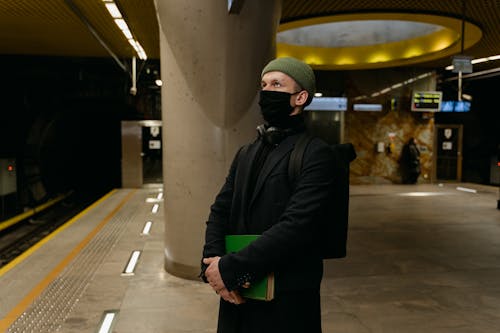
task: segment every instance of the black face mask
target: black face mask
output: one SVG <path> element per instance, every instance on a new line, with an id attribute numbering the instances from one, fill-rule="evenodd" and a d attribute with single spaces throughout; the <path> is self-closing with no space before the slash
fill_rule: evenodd
<path id="1" fill-rule="evenodd" d="M 285 129 L 293 127 L 295 122 L 295 117 L 290 115 L 294 109 L 294 107 L 290 105 L 290 97 L 297 93 L 292 94 L 286 92 L 261 90 L 259 104 L 261 108 L 261 113 L 265 121 L 271 126 Z"/>

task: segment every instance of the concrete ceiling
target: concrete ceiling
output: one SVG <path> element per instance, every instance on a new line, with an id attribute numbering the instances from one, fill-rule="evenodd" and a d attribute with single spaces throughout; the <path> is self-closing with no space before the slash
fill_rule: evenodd
<path id="1" fill-rule="evenodd" d="M 102 0 L 0 0 L 0 54 L 46 55 L 51 56 L 108 57 L 109 54 L 103 45 L 91 32 L 89 28 L 94 30 L 105 44 L 119 57 L 128 58 L 136 55 L 134 50 L 108 13 Z M 123 0 L 116 1 L 135 38 L 140 41 L 149 58 L 159 58 L 158 24 L 153 0 Z"/>
<path id="2" fill-rule="evenodd" d="M 103 43 L 120 58 L 129 58 L 136 53 L 111 18 L 104 6 L 102 0 L 0 0 L 0 54 L 96 57 L 109 57 Z M 333 1 L 317 0 L 283 0 L 282 23 L 308 18 L 332 15 L 355 13 L 371 13 L 376 12 L 432 14 L 462 18 L 462 1 L 458 0 L 425 1 L 419 0 L 382 0 L 378 1 L 358 0 L 337 0 Z M 481 28 L 483 35 L 480 41 L 464 53 L 475 58 L 500 54 L 500 0 L 485 0 L 477 1 L 467 0 L 465 18 Z M 136 39 L 140 41 L 149 58 L 159 59 L 158 23 L 153 0 L 115 0 Z M 420 64 L 429 67 L 440 67 L 450 64 L 450 57 Z M 481 64 L 483 68 L 498 67 L 498 61 Z M 100 41 L 90 32 L 93 29 L 102 41 Z"/>

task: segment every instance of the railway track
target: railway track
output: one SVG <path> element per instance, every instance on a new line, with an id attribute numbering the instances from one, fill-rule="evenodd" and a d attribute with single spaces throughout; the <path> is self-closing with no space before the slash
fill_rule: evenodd
<path id="1" fill-rule="evenodd" d="M 6 265 L 62 225 L 68 221 L 95 200 L 88 198 L 73 195 L 46 210 L 28 218 L 7 229 L 0 232 L 0 268 Z"/>

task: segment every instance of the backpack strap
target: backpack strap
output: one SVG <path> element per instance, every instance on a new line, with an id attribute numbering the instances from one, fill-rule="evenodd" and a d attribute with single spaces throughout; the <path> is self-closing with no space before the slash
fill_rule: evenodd
<path id="1" fill-rule="evenodd" d="M 302 168 L 303 156 L 306 149 L 308 145 L 313 138 L 314 137 L 306 132 L 304 132 L 298 139 L 291 153 L 288 166 L 288 172 L 289 182 L 293 185 L 300 174 Z"/>

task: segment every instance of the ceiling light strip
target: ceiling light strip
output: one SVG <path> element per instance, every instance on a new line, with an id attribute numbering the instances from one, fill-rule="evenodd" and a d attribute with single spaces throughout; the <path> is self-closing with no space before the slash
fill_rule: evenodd
<path id="1" fill-rule="evenodd" d="M 133 38 L 133 35 L 115 2 L 112 0 L 103 0 L 103 2 L 110 15 L 114 18 L 115 23 L 132 46 L 140 59 L 145 60 L 148 58 L 146 53 L 138 41 Z"/>
<path id="2" fill-rule="evenodd" d="M 414 82 L 418 80 L 420 80 L 430 76 L 434 74 L 434 72 L 427 72 L 417 76 L 395 84 L 389 87 L 387 87 L 379 91 L 375 92 L 370 95 L 370 97 L 376 97 L 389 92 L 393 90 L 397 89 Z M 358 96 L 354 98 L 355 101 L 368 98 L 368 96 L 364 95 L 360 96 Z"/>
<path id="3" fill-rule="evenodd" d="M 498 60 L 500 60 L 500 55 L 493 55 L 495 56 L 490 56 L 482 58 L 478 58 L 471 60 L 471 64 L 474 64 L 486 62 Z M 448 65 L 450 66 L 445 67 L 445 70 L 453 70 L 453 65 Z"/>
<path id="4" fill-rule="evenodd" d="M 111 15 L 112 17 L 116 19 L 118 18 L 122 18 L 121 12 L 119 10 L 117 6 L 114 2 L 106 2 L 105 5 L 108 11 Z"/>
<path id="5" fill-rule="evenodd" d="M 75 4 L 72 0 L 64 0 L 68 6 L 79 19 L 85 24 L 87 28 L 92 34 L 112 57 L 119 66 L 126 72 L 128 71 L 127 67 L 123 64 L 116 54 L 114 53 L 101 36 L 94 27 L 80 10 Z"/>
<path id="6" fill-rule="evenodd" d="M 498 67 L 496 68 L 490 69 L 478 72 L 467 74 L 462 76 L 462 79 L 467 79 L 477 77 L 484 77 L 493 75 L 495 76 L 499 74 L 495 74 L 500 72 L 500 67 Z M 444 80 L 443 79 L 444 82 L 453 81 L 458 79 L 458 76 L 454 76 L 456 77 L 451 77 Z"/>

